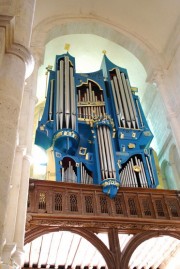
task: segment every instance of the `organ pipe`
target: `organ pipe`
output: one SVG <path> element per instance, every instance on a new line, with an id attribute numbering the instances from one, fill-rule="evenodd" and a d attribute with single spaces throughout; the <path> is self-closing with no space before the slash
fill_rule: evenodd
<path id="1" fill-rule="evenodd" d="M 147 188 L 148 186 L 148 176 L 145 172 L 143 161 L 138 157 L 137 156 L 133 156 L 124 167 L 120 172 L 120 176 L 122 179 L 122 186 L 125 187 L 140 187 Z M 151 181 L 153 182 L 153 178 L 151 170 L 152 169 L 149 160 L 147 156 L 146 158 L 147 165 L 148 167 L 148 171 L 150 174 Z"/>
<path id="2" fill-rule="evenodd" d="M 101 169 L 102 173 L 103 180 L 109 178 L 115 178 L 115 169 L 114 158 L 113 154 L 111 137 L 110 136 L 110 132 L 107 126 L 98 126 L 97 132 L 99 148 L 100 160 Z"/>
<path id="3" fill-rule="evenodd" d="M 56 180 L 66 182 L 88 184 L 99 184 L 103 187 L 103 192 L 112 198 L 116 196 L 119 186 L 130 187 L 143 187 L 141 188 L 155 187 L 159 184 L 152 150 L 149 145 L 153 137 L 148 125 L 135 89 L 132 90 L 126 69 L 117 66 L 110 62 L 106 55 L 104 56 L 101 70 L 95 72 L 84 74 L 78 74 L 75 70 L 75 59 L 68 53 L 56 56 L 55 71 L 48 70 L 49 83 L 47 85 L 47 96 L 44 111 L 42 117 L 39 121 L 36 136 L 35 143 L 46 150 L 51 147 L 53 148 L 56 171 Z"/>
<path id="4" fill-rule="evenodd" d="M 60 129 L 64 128 L 63 127 L 63 118 L 64 102 L 63 94 L 64 90 L 63 88 L 64 86 L 64 61 L 61 60 L 60 63 L 60 78 L 58 75 L 58 93 L 59 99 L 58 103 L 59 101 L 58 109 L 60 124 Z"/>

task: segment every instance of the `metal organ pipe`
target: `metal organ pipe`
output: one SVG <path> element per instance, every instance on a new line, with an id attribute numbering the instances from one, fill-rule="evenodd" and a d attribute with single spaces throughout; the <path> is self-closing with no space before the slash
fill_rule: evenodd
<path id="1" fill-rule="evenodd" d="M 148 184 L 146 180 L 146 177 L 143 163 L 141 160 L 141 167 L 144 180 L 145 184 L 145 188 L 146 186 L 148 189 Z"/>
<path id="2" fill-rule="evenodd" d="M 120 172 L 120 176 L 123 188 L 124 187 L 143 187 L 147 188 L 148 187 L 148 183 L 144 168 L 143 162 L 136 156 L 132 157 L 134 158 L 130 158 L 130 159 L 126 165 Z M 136 165 L 139 169 L 139 171 L 135 172 L 135 167 Z M 149 165 L 148 170 L 150 170 L 150 166 Z M 152 173 L 151 175 L 151 181 L 152 179 Z M 146 160 L 147 162 L 150 160 Z M 146 158 L 148 158 L 147 156 Z"/>
<path id="3" fill-rule="evenodd" d="M 108 142 L 110 157 L 112 170 L 112 178 L 115 178 L 116 177 L 116 173 L 115 164 L 113 152 L 111 137 L 110 131 L 108 127 L 106 126 L 104 126 L 106 130 L 107 138 L 108 136 L 108 140 L 109 144 Z"/>
<path id="4" fill-rule="evenodd" d="M 69 58 L 67 57 L 65 57 L 65 116 L 66 128 L 69 128 L 70 114 L 70 91 L 69 74 Z"/>
<path id="5" fill-rule="evenodd" d="M 119 108 L 118 108 L 116 95 L 115 90 L 114 84 L 112 79 L 111 82 L 111 83 L 113 95 L 115 106 L 117 116 L 119 125 L 121 128 L 120 115 Z"/>
<path id="6" fill-rule="evenodd" d="M 113 95 L 118 121 L 120 127 L 126 127 L 135 129 L 139 127 L 138 120 L 134 103 L 129 82 L 129 80 L 125 78 L 125 77 L 124 73 L 120 73 L 120 71 L 117 67 L 115 70 L 115 74 L 111 80 L 111 83 Z M 122 122 L 122 126 L 121 126 L 121 122 Z"/>
<path id="7" fill-rule="evenodd" d="M 59 65 L 60 70 L 57 70 L 57 78 L 56 99 L 56 116 L 57 130 L 59 129 L 66 128 L 70 128 L 74 130 L 76 129 L 76 107 L 75 90 L 74 79 L 73 68 L 74 67 L 70 66 L 69 58 L 70 57 L 66 56 L 64 58 L 60 60 L 60 67 Z M 79 96 L 80 100 L 81 96 Z"/>
<path id="8" fill-rule="evenodd" d="M 60 97 L 59 90 L 59 75 L 60 71 L 58 70 L 57 70 L 57 82 L 56 86 L 57 84 L 56 93 L 56 123 L 57 131 L 59 128 L 59 101 Z"/>
<path id="9" fill-rule="evenodd" d="M 122 103 L 124 110 L 125 118 L 128 128 L 131 128 L 131 122 L 129 113 L 128 106 L 125 94 L 125 91 L 123 85 L 121 76 L 120 71 L 120 70 L 116 68 L 116 72 L 119 86 L 120 93 L 122 98 Z"/>
<path id="10" fill-rule="evenodd" d="M 75 130 L 76 126 L 76 108 L 75 91 L 74 80 L 73 73 L 73 69 L 74 68 L 70 67 L 70 82 L 71 88 L 70 86 L 71 92 L 71 115 L 72 129 Z"/>
<path id="11" fill-rule="evenodd" d="M 103 180 L 109 178 L 115 178 L 115 167 L 114 158 L 113 154 L 111 137 L 109 128 L 107 126 L 101 125 L 103 126 L 98 126 L 97 132 L 99 148 L 100 162 L 103 179 Z"/>
<path id="12" fill-rule="evenodd" d="M 93 179 L 88 173 L 84 165 L 83 164 L 82 162 L 81 165 L 81 183 L 84 184 L 93 184 Z"/>
<path id="13" fill-rule="evenodd" d="M 114 86 L 115 90 L 115 94 L 117 101 L 118 106 L 119 108 L 119 112 L 123 127 L 125 127 L 125 120 L 124 111 L 120 95 L 120 90 L 118 84 L 117 77 L 115 76 L 113 76 Z M 125 113 L 126 117 L 127 116 L 126 114 L 126 110 Z"/>
<path id="14" fill-rule="evenodd" d="M 124 80 L 126 81 L 128 91 L 130 99 L 131 105 L 132 105 L 132 109 L 136 123 L 138 128 L 139 128 L 138 119 L 135 107 L 134 101 L 132 95 L 130 84 L 129 79 Z"/>
<path id="15" fill-rule="evenodd" d="M 128 107 L 131 122 L 134 129 L 136 128 L 135 119 L 135 115 L 134 117 L 132 105 L 130 99 L 129 92 L 126 84 L 126 80 L 124 74 L 125 73 L 121 73 L 122 80 L 124 88 L 124 90 L 126 98 L 127 104 L 127 109 Z"/>
<path id="16" fill-rule="evenodd" d="M 62 167 L 62 182 L 77 182 L 77 177 L 75 172 L 73 168 L 73 165 L 71 165 L 71 161 L 69 161 L 68 166 L 65 171 L 64 167 L 63 169 Z"/>
<path id="17" fill-rule="evenodd" d="M 53 94 L 54 84 L 54 80 L 51 80 L 50 83 L 50 88 L 51 90 L 50 95 L 49 110 L 49 120 L 51 121 L 52 120 L 52 116 L 53 102 Z"/>
<path id="18" fill-rule="evenodd" d="M 149 172 L 152 185 L 154 184 L 154 178 L 153 173 L 151 169 L 151 166 L 152 168 L 150 161 L 149 163 L 149 159 L 146 155 L 146 161 L 148 168 L 148 170 Z"/>
<path id="19" fill-rule="evenodd" d="M 88 82 L 87 86 L 84 90 L 84 87 L 79 89 L 78 90 L 78 114 L 80 118 L 82 118 L 86 119 L 90 121 L 94 118 L 94 116 L 101 118 L 102 116 L 106 114 L 105 111 L 105 106 L 103 96 L 103 91 L 99 89 L 98 91 L 96 88 L 98 86 L 94 86 L 94 89 L 92 89 L 92 85 L 93 86 L 91 82 Z"/>
<path id="20" fill-rule="evenodd" d="M 108 137 L 106 131 L 106 126 L 102 126 L 103 137 L 104 139 L 105 151 L 107 162 L 108 170 L 110 179 L 111 177 L 112 179 L 112 167 L 111 160 L 110 155 L 112 155 L 108 153 L 110 153 L 109 144 L 109 142 Z"/>
<path id="21" fill-rule="evenodd" d="M 142 128 L 144 126 L 141 114 L 138 102 L 138 100 L 136 100 L 136 103 L 137 107 L 140 120 L 141 126 Z"/>
<path id="22" fill-rule="evenodd" d="M 103 157 L 102 148 L 101 144 L 100 133 L 99 129 L 97 129 L 98 139 L 99 150 L 100 160 L 101 169 L 102 177 L 105 178 L 105 171 Z"/>
<path id="23" fill-rule="evenodd" d="M 60 129 L 64 128 L 63 127 L 63 112 L 64 100 L 63 96 L 64 97 L 63 93 L 64 83 L 64 61 L 61 60 L 60 63 L 60 76 L 58 77 L 59 81 L 58 83 L 59 89 L 58 88 L 59 94 L 59 104 L 58 109 L 59 117 L 60 125 Z"/>
<path id="24" fill-rule="evenodd" d="M 102 127 L 99 127 L 99 137 L 98 135 L 99 142 L 101 146 L 102 150 L 102 163 L 104 163 L 103 168 L 104 166 L 104 169 L 105 177 L 108 178 L 108 169 L 106 156 L 105 147 L 104 139 L 103 134 Z"/>
<path id="25" fill-rule="evenodd" d="M 133 174 L 134 183 L 134 187 L 138 187 L 137 179 L 136 176 L 133 166 L 134 166 L 132 157 L 130 161 L 130 162 L 132 174 Z"/>

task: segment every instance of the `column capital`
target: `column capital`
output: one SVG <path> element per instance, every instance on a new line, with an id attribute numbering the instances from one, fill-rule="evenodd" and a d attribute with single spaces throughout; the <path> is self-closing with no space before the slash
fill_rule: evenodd
<path id="1" fill-rule="evenodd" d="M 26 78 L 30 76 L 34 68 L 34 59 L 32 55 L 28 49 L 24 46 L 20 44 L 14 42 L 14 34 L 15 18 L 12 16 L 0 15 L 0 28 L 4 28 L 5 32 L 5 52 L 8 53 L 12 54 L 16 56 L 22 60 L 25 64 L 26 68 L 25 76 Z"/>
<path id="2" fill-rule="evenodd" d="M 7 53 L 8 53 L 12 54 L 18 57 L 24 62 L 26 67 L 25 78 L 27 78 L 32 74 L 34 67 L 34 59 L 32 55 L 28 49 L 22 45 L 20 44 L 14 43 L 8 48 Z"/>

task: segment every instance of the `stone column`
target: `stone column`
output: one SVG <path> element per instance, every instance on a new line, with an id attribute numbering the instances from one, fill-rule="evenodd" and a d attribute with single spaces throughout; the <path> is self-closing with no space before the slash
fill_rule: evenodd
<path id="1" fill-rule="evenodd" d="M 0 70 L 0 116 L 1 114 L 0 123 L 1 128 L 0 145 L 0 173 L 1 177 L 0 200 L 0 210 L 1 214 L 0 219 L 0 239 L 1 245 L 3 240 L 4 224 L 6 209 L 8 198 L 8 194 L 9 190 L 13 164 L 15 149 L 18 139 L 18 122 L 20 110 L 22 96 L 23 86 L 25 75 L 25 65 L 21 59 L 14 55 L 10 54 L 4 56 L 3 63 Z"/>
<path id="2" fill-rule="evenodd" d="M 8 201 L 6 218 L 5 223 L 5 232 L 6 244 L 12 244 L 14 237 L 15 228 L 17 213 L 18 204 L 19 192 L 21 180 L 22 162 L 26 149 L 24 146 L 17 146 L 16 148 L 14 164 L 13 163 L 12 178 L 9 193 L 9 197 Z"/>
<path id="3" fill-rule="evenodd" d="M 18 128 L 20 112 L 22 100 L 25 76 L 26 72 L 26 65 L 30 62 L 31 56 L 27 49 L 21 46 L 16 45 L 15 48 L 10 50 L 15 54 L 4 54 L 4 55 L 0 71 L 0 116 L 1 114 L 0 123 L 1 127 L 0 146 L 0 174 L 1 178 L 0 199 L 0 241 L 1 251 L 4 244 L 5 236 L 5 221 L 7 209 L 9 191 L 12 186 L 12 172 L 16 147 L 18 144 L 19 139 L 18 134 Z M 22 50 L 21 59 L 17 53 L 21 53 Z M 24 55 L 24 61 L 22 58 Z M 20 164 L 18 162 L 18 167 Z"/>
<path id="4" fill-rule="evenodd" d="M 3 263 L 1 267 L 9 267 L 13 266 L 11 258 L 12 255 L 15 251 L 17 245 L 12 242 L 14 227 L 13 222 L 7 222 L 9 215 L 7 212 L 7 207 L 10 206 L 8 210 L 12 211 L 17 209 L 16 204 L 18 200 L 21 173 L 22 157 L 24 153 L 24 149 L 19 143 L 19 120 L 25 79 L 29 76 L 33 69 L 33 59 L 27 48 L 30 42 L 35 4 L 35 0 L 24 0 L 16 1 L 14 0 L 7 3 L 3 1 L 0 5 L 2 12 L 0 16 L 0 63 L 1 67 L 0 72 L 0 123 L 1 127 L 0 146 L 0 176 L 1 180 L 0 197 L 0 261 L 2 256 Z M 19 178 L 12 177 L 13 173 Z M 13 14 L 17 16 L 15 21 Z M 12 232 L 11 229 L 11 223 L 12 225 Z M 16 215 L 14 211 L 14 216 Z"/>
<path id="5" fill-rule="evenodd" d="M 23 264 L 23 255 L 24 251 L 23 250 L 24 244 L 25 226 L 27 210 L 28 191 L 29 183 L 29 179 L 30 165 L 31 157 L 27 155 L 26 154 L 23 158 L 22 167 L 21 179 L 21 183 L 19 193 L 18 206 L 15 229 L 14 238 L 13 242 L 15 242 L 17 246 L 16 250 L 13 256 L 13 259 L 18 265 L 22 266 Z"/>
<path id="6" fill-rule="evenodd" d="M 17 248 L 13 256 L 13 258 L 18 264 L 22 265 L 23 259 L 23 252 L 24 242 L 25 228 L 27 209 L 28 192 L 29 182 L 30 168 L 31 158 L 32 140 L 34 117 L 34 113 L 35 105 L 37 101 L 36 94 L 37 83 L 37 79 L 39 64 L 39 60 L 36 56 L 36 63 L 33 74 L 27 79 L 23 98 L 23 102 L 21 111 L 20 124 L 19 129 L 20 137 L 19 142 L 22 146 L 25 145 L 26 149 L 26 153 L 23 157 L 21 161 L 22 161 L 22 171 L 20 179 L 20 184 L 19 197 L 17 205 L 18 210 L 17 211 L 16 221 L 14 233 L 14 238 L 13 242 L 16 242 Z"/>
<path id="7" fill-rule="evenodd" d="M 150 82 L 155 82 L 163 100 L 164 104 L 167 114 L 167 119 L 169 123 L 172 130 L 173 135 L 176 142 L 179 154 L 180 156 L 180 138 L 179 125 L 180 123 L 178 118 L 178 114 L 176 111 L 176 105 L 173 100 L 172 95 L 173 97 L 173 89 L 170 89 L 167 87 L 165 82 L 167 75 L 166 71 L 160 70 L 156 70 L 158 71 L 153 72 Z"/>

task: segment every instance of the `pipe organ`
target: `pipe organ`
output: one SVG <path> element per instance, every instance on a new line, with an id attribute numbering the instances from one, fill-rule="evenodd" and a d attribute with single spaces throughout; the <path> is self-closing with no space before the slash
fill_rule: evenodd
<path id="1" fill-rule="evenodd" d="M 49 70 L 48 78 L 49 77 L 46 100 L 43 114 L 38 124 L 36 134 L 35 143 L 47 150 L 51 147 L 54 153 L 56 172 L 56 181 L 86 184 L 98 184 L 102 185 L 103 192 L 114 198 L 120 186 L 127 187 L 156 188 L 159 183 L 154 158 L 153 151 L 149 146 L 153 136 L 149 128 L 142 109 L 138 96 L 136 95 L 137 89 L 131 87 L 127 71 L 126 69 L 116 66 L 104 55 L 100 71 L 78 74 L 75 70 L 75 59 L 68 53 L 56 56 L 55 66 L 55 70 Z"/>

